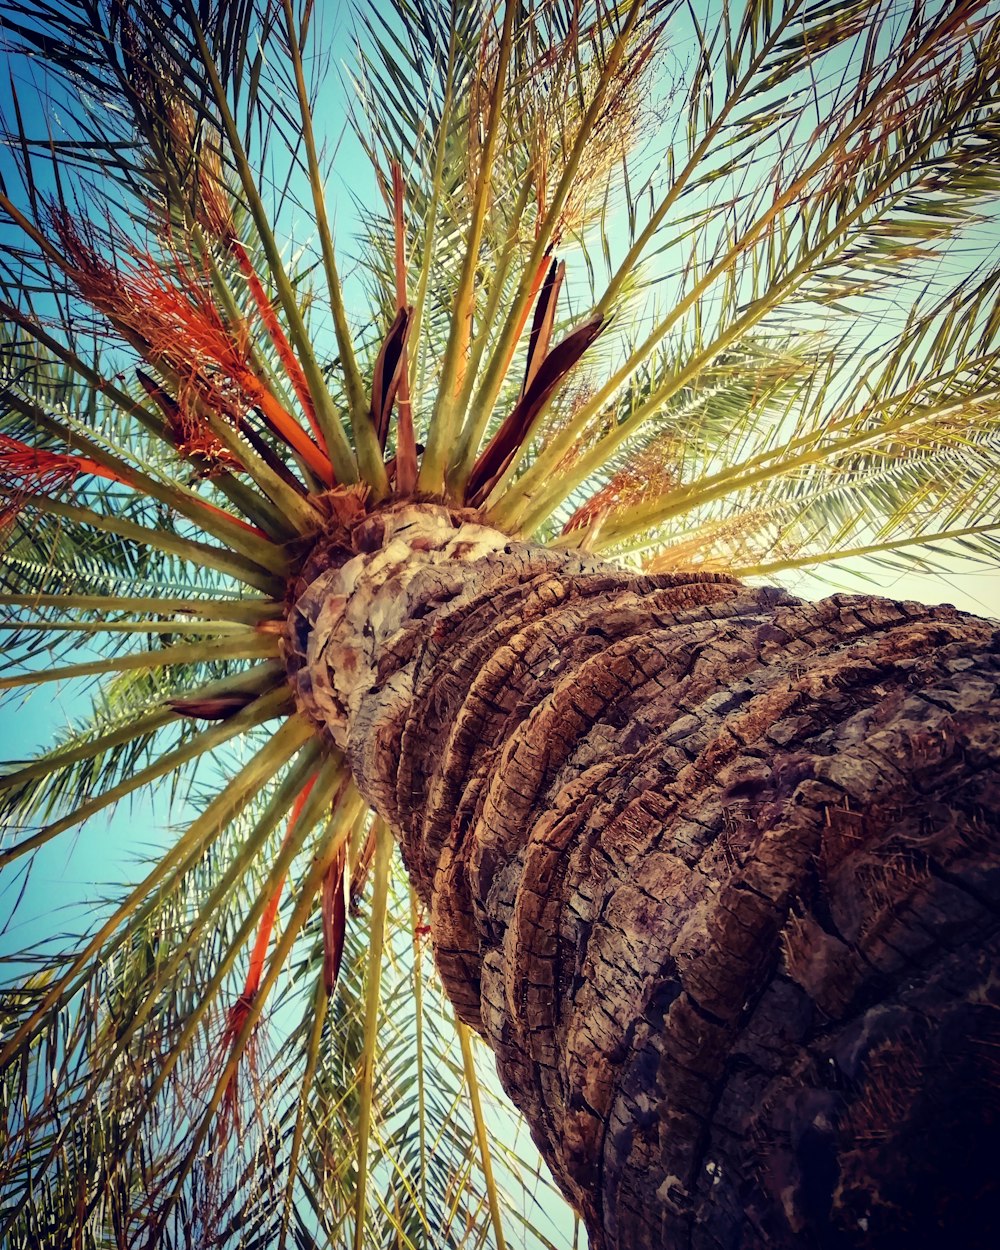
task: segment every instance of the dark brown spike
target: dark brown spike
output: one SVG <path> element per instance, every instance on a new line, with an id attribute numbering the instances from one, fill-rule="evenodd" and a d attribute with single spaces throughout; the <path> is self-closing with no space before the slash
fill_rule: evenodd
<path id="1" fill-rule="evenodd" d="M 344 846 L 323 877 L 321 911 L 323 942 L 323 973 L 325 990 L 328 996 L 335 987 L 342 960 L 346 927 L 346 911 L 343 882 L 346 857 L 346 846 Z"/>
<path id="2" fill-rule="evenodd" d="M 398 401 L 395 470 L 395 490 L 398 495 L 411 494 L 416 486 L 418 469 L 416 446 L 409 391 L 408 354 L 404 343 L 401 355 Z M 394 222 L 396 298 L 397 311 L 407 307 L 406 258 L 404 212 L 404 184 L 401 166 L 397 160 L 392 165 L 393 218 Z"/>
<path id="3" fill-rule="evenodd" d="M 548 354 L 537 370 L 530 385 L 477 460 L 466 489 L 466 501 L 469 506 L 480 506 L 508 466 L 530 431 L 535 418 L 556 387 L 576 364 L 607 324 L 606 318 L 598 316 L 573 330 Z"/>
<path id="4" fill-rule="evenodd" d="M 171 699 L 166 702 L 179 715 L 195 719 L 224 721 L 231 718 L 250 704 L 259 696 L 255 691 L 229 693 L 201 699 Z"/>
<path id="5" fill-rule="evenodd" d="M 405 348 L 410 326 L 412 307 L 405 307 L 398 311 L 377 358 L 373 373 L 371 407 L 371 417 L 379 439 L 380 446 L 384 450 L 388 433 L 389 419 L 400 381 L 405 355 Z"/>
<path id="6" fill-rule="evenodd" d="M 180 418 L 180 408 L 176 401 L 148 374 L 143 369 L 136 367 L 135 374 L 148 397 L 153 399 L 166 417 L 168 422 L 168 433 L 174 433 Z"/>
<path id="7" fill-rule="evenodd" d="M 537 374 L 548 352 L 560 290 L 565 277 L 566 263 L 553 259 L 543 284 L 533 318 L 529 339 L 525 377 L 521 393 L 523 397 Z"/>

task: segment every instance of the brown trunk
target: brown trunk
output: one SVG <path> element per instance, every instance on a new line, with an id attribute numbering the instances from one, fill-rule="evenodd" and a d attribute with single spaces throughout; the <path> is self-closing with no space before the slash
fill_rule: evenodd
<path id="1" fill-rule="evenodd" d="M 712 575 L 638 577 L 586 556 L 520 544 L 435 508 L 410 506 L 369 519 L 354 532 L 351 562 L 342 548 L 315 560 L 293 614 L 292 659 L 302 703 L 347 747 L 359 786 L 397 831 L 413 881 L 429 911 L 438 966 L 459 1014 L 489 1040 L 502 1078 L 564 1191 L 585 1219 L 594 1250 L 822 1247 L 984 1248 L 1000 1237 L 998 1070 L 1000 1066 L 1000 874 L 1000 642 L 995 625 L 951 610 L 841 594 L 816 604 Z"/>

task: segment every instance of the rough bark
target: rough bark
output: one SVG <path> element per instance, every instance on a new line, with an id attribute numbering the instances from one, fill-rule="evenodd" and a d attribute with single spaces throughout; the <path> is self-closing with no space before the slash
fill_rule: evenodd
<path id="1" fill-rule="evenodd" d="M 436 960 L 459 1014 L 490 1041 L 504 1086 L 525 1115 L 558 1183 L 585 1219 L 593 1250 L 821 1247 L 976 1247 L 996 1244 L 1000 1229 L 996 1160 L 1000 1155 L 1000 987 L 996 960 L 1000 937 L 1000 639 L 996 625 L 947 609 L 841 594 L 814 604 L 710 574 L 639 577 L 586 556 L 523 545 L 439 508 L 409 506 L 370 518 L 312 562 L 291 617 L 290 660 L 301 702 L 348 750 L 358 785 L 398 833 L 406 863 L 430 917 Z"/>

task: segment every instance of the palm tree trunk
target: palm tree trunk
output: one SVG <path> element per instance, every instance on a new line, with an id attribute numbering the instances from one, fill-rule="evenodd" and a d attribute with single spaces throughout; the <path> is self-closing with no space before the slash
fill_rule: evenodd
<path id="1" fill-rule="evenodd" d="M 592 1248 L 985 1247 L 999 1234 L 1000 1068 L 1000 872 L 1000 636 L 995 625 L 952 610 L 843 594 L 815 604 L 711 574 L 640 577 L 585 555 L 525 545 L 442 508 L 408 505 L 375 515 L 317 551 L 300 585 L 289 656 L 302 705 L 347 748 L 359 787 L 398 833 L 406 863 L 429 916 L 438 966 L 456 1009 L 494 1048 L 501 1078 L 570 1202 L 584 1215 Z"/>

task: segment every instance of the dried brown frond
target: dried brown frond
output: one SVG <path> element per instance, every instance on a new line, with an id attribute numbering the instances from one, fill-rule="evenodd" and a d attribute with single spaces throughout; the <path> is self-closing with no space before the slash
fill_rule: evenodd
<path id="1" fill-rule="evenodd" d="M 175 446 L 181 455 L 191 459 L 198 465 L 200 476 L 210 477 L 217 473 L 240 468 L 240 464 L 212 430 L 198 404 L 187 397 L 187 402 L 181 404 L 171 396 L 151 377 L 140 368 L 135 372 L 147 395 L 154 400 L 165 417 Z M 234 408 L 227 408 L 226 416 L 237 429 L 242 422 Z"/>
<path id="2" fill-rule="evenodd" d="M 65 270 L 87 302 L 101 312 L 139 348 L 147 360 L 177 375 L 177 401 L 182 412 L 203 403 L 238 424 L 249 409 L 257 409 L 271 429 L 298 453 L 324 483 L 333 484 L 333 472 L 328 458 L 252 368 L 250 357 L 250 332 L 245 322 L 229 325 L 215 303 L 210 276 L 188 257 L 171 252 L 169 271 L 149 252 L 109 234 L 113 261 L 101 252 L 93 224 L 76 222 L 63 206 L 56 206 L 50 210 L 52 225 L 65 253 Z M 112 248 L 116 241 L 124 259 L 119 259 Z"/>
<path id="3" fill-rule="evenodd" d="M 564 431 L 574 425 L 579 413 L 593 400 L 594 388 L 590 382 L 582 380 L 564 391 L 561 403 L 546 425 L 542 442 L 556 441 Z M 594 417 L 571 445 L 556 468 L 556 473 L 561 474 L 565 472 L 606 433 L 608 418 L 603 412 Z"/>
<path id="4" fill-rule="evenodd" d="M 676 485 L 679 479 L 680 448 L 672 439 L 661 437 L 651 442 L 617 470 L 605 484 L 574 512 L 564 526 L 563 533 L 590 526 L 605 517 L 665 493 Z"/>
<path id="5" fill-rule="evenodd" d="M 347 912 L 344 875 L 347 855 L 347 847 L 345 842 L 324 876 L 321 888 L 321 924 L 323 940 L 323 980 L 325 993 L 329 996 L 335 988 L 342 961 L 345 937 Z"/>
<path id="6" fill-rule="evenodd" d="M 234 238 L 235 228 L 231 199 L 224 181 L 221 154 L 221 140 L 217 133 L 207 135 L 197 127 L 193 112 L 181 103 L 165 101 L 164 116 L 173 150 L 174 160 L 179 170 L 185 173 L 191 208 L 198 223 L 211 236 L 224 240 Z"/>
<path id="7" fill-rule="evenodd" d="M 671 543 L 645 561 L 644 568 L 648 573 L 660 573 L 695 568 L 706 571 L 727 572 L 733 569 L 763 559 L 794 558 L 801 546 L 785 538 L 775 539 L 773 516 L 765 510 L 758 509 L 704 524 L 680 541 Z"/>
<path id="8" fill-rule="evenodd" d="M 548 188 L 558 180 L 590 102 L 594 99 L 604 60 L 589 50 L 613 39 L 604 12 L 580 27 L 580 6 L 575 4 L 563 38 L 538 48 L 519 82 L 518 105 L 521 129 L 530 149 L 537 191 L 539 218 L 545 213 Z M 603 100 L 552 237 L 554 246 L 567 234 L 579 232 L 592 222 L 601 209 L 614 172 L 647 131 L 651 120 L 651 77 L 653 54 L 664 29 L 655 5 L 646 19 L 639 23 L 624 54 L 606 86 Z"/>
<path id="9" fill-rule="evenodd" d="M 485 21 L 480 39 L 475 69 L 469 80 L 467 100 L 467 142 L 464 190 L 471 211 L 481 173 L 484 141 L 489 128 L 492 108 L 492 96 L 497 73 L 500 51 L 500 29 L 496 22 L 496 9 L 492 20 Z M 499 124 L 504 128 L 506 120 L 506 110 L 501 110 Z"/>
<path id="10" fill-rule="evenodd" d="M 174 203 L 179 191 L 192 218 L 212 237 L 228 240 L 235 232 L 232 203 L 223 174 L 221 132 L 205 116 L 200 117 L 178 96 L 176 67 L 170 62 L 170 34 L 160 13 L 148 6 L 136 6 L 126 10 L 119 8 L 115 28 L 135 109 L 145 126 L 150 147 L 146 175 L 163 193 L 165 208 Z"/>

